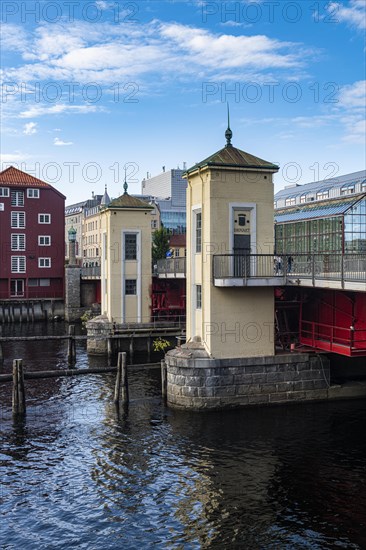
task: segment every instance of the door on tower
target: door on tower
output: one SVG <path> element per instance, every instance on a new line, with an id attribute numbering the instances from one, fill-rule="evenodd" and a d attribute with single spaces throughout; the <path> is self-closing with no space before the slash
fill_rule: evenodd
<path id="1" fill-rule="evenodd" d="M 250 235 L 234 234 L 234 246 L 233 250 L 234 256 L 234 277 L 238 277 L 243 278 L 249 276 L 250 272 Z"/>

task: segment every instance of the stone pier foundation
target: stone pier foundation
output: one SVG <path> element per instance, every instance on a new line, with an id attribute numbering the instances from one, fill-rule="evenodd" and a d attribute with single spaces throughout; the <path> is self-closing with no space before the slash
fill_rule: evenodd
<path id="1" fill-rule="evenodd" d="M 165 358 L 167 366 L 167 402 L 171 407 L 197 410 L 204 409 L 214 409 L 304 401 L 327 399 L 330 375 L 329 360 L 324 356 L 302 353 L 295 353 L 273 356 L 214 360 L 208 357 L 203 347 L 196 343 L 191 343 L 168 352 Z"/>

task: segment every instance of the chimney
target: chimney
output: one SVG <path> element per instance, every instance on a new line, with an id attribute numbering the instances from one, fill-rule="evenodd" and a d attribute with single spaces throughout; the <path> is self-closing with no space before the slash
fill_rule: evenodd
<path id="1" fill-rule="evenodd" d="M 183 163 L 183 170 L 186 170 L 187 168 L 185 160 Z"/>

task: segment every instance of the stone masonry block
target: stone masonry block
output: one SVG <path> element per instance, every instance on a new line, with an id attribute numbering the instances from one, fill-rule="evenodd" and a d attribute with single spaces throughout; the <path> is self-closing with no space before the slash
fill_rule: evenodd
<path id="1" fill-rule="evenodd" d="M 267 381 L 268 383 L 277 382 L 283 382 L 285 381 L 285 377 L 284 373 L 279 373 L 279 372 L 277 373 L 270 373 L 266 375 Z"/>
<path id="2" fill-rule="evenodd" d="M 248 398 L 248 403 L 253 405 L 254 404 L 264 404 L 269 402 L 269 395 L 265 394 L 258 394 L 254 395 L 249 395 Z"/>

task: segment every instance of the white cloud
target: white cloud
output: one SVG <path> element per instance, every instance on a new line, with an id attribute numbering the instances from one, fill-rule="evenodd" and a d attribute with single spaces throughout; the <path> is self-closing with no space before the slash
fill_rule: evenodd
<path id="1" fill-rule="evenodd" d="M 24 30 L 21 26 L 9 23 L 2 23 L 1 27 L 0 40 L 1 48 L 4 50 L 9 50 L 15 52 L 23 52 L 27 49 L 28 45 L 28 40 L 27 35 Z"/>
<path id="2" fill-rule="evenodd" d="M 115 25 L 106 23 L 60 22 L 51 26 L 41 25 L 34 31 L 32 39 L 22 51 L 23 57 L 26 62 L 23 66 L 4 69 L 3 78 L 6 80 L 27 82 L 48 80 L 85 83 L 94 82 L 109 84 L 128 78 L 133 78 L 154 73 L 160 77 L 177 73 L 190 78 L 194 75 L 219 77 L 228 70 L 245 71 L 249 69 L 259 71 L 270 69 L 291 69 L 291 76 L 313 52 L 305 51 L 301 44 L 284 42 L 261 35 L 249 36 L 213 33 L 204 29 L 173 23 L 164 23 L 154 20 L 147 24 L 132 27 L 128 22 Z"/>
<path id="3" fill-rule="evenodd" d="M 33 118 L 46 115 L 69 113 L 82 114 L 99 111 L 103 109 L 101 107 L 97 107 L 93 105 L 76 105 L 58 104 L 50 107 L 46 106 L 39 105 L 31 106 L 27 111 L 22 111 L 19 115 L 20 118 Z"/>
<path id="4" fill-rule="evenodd" d="M 5 153 L 0 155 L 0 160 L 1 170 L 4 170 L 6 167 L 12 164 L 15 164 L 23 162 L 28 159 L 31 158 L 30 155 L 22 153 L 22 152 L 17 151 L 13 153 Z"/>
<path id="5" fill-rule="evenodd" d="M 110 4 L 104 0 L 96 0 L 95 4 L 98 9 L 101 10 L 107 10 L 112 5 Z"/>
<path id="6" fill-rule="evenodd" d="M 326 8 L 333 21 L 345 22 L 359 29 L 366 29 L 366 4 L 365 0 L 350 0 L 348 5 L 337 1 L 332 1 L 327 4 Z"/>
<path id="7" fill-rule="evenodd" d="M 161 36 L 177 46 L 193 63 L 210 69 L 219 67 L 225 69 L 252 67 L 259 69 L 299 67 L 302 63 L 298 53 L 299 46 L 292 43 L 284 42 L 269 38 L 265 35 L 245 36 L 237 36 L 225 34 L 217 35 L 203 29 L 188 27 L 184 25 L 174 23 L 161 25 L 160 30 Z"/>
<path id="8" fill-rule="evenodd" d="M 37 133 L 37 123 L 33 122 L 29 122 L 24 125 L 23 132 L 26 135 L 32 135 Z"/>
<path id="9" fill-rule="evenodd" d="M 340 98 L 340 105 L 346 108 L 359 109 L 365 112 L 366 98 L 366 80 L 358 81 L 350 85 L 346 85 L 341 89 Z"/>
<path id="10" fill-rule="evenodd" d="M 56 137 L 55 139 L 54 137 L 54 145 L 57 146 L 68 146 L 73 145 L 73 142 L 66 142 Z"/>

